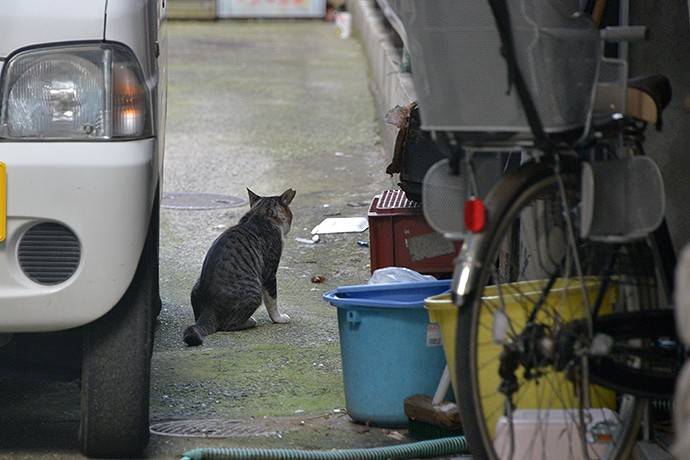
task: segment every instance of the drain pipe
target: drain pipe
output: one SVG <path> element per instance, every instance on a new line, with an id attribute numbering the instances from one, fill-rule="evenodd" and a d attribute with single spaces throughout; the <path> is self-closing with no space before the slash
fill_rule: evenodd
<path id="1" fill-rule="evenodd" d="M 188 451 L 183 454 L 181 460 L 351 460 L 369 460 L 408 459 L 428 457 L 435 457 L 452 454 L 469 454 L 466 440 L 464 436 L 458 436 L 417 442 L 401 445 L 370 448 L 329 451 L 305 451 L 293 449 L 230 448 L 201 448 Z"/>

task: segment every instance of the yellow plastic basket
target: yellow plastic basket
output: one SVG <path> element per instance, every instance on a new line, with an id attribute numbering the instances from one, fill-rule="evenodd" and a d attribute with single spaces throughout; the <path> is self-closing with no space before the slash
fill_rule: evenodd
<path id="1" fill-rule="evenodd" d="M 462 382 L 456 382 L 455 359 L 458 307 L 452 303 L 450 292 L 425 299 L 425 305 L 431 322 L 439 324 L 444 351 L 451 374 L 456 401 L 459 397 L 458 389 Z M 506 312 L 511 321 L 517 325 L 524 324 L 531 300 L 536 300 L 541 293 L 546 280 L 536 280 L 501 285 Z M 582 316 L 583 310 L 581 285 L 575 280 L 557 279 L 545 302 L 552 305 L 557 304 L 564 322 Z M 501 351 L 503 345 L 493 344 L 490 327 L 480 327 L 478 342 L 483 344 L 478 356 L 479 370 L 479 377 L 484 383 L 482 387 L 495 393 L 500 383 L 497 357 Z M 555 403 L 556 397 L 550 397 L 548 389 L 542 388 L 538 397 L 534 392 L 517 393 L 514 400 L 519 401 L 519 409 L 545 409 L 547 402 L 549 408 L 571 409 Z M 592 402 L 592 407 L 602 407 L 615 408 L 615 392 L 599 387 L 595 387 L 597 397 Z M 615 288 L 609 288 L 606 293 L 602 305 L 601 313 L 610 312 L 615 298 Z M 485 302 L 495 302 L 499 306 L 498 288 L 494 286 L 486 286 L 483 298 Z M 595 280 L 585 283 L 590 303 L 594 302 L 599 289 L 599 283 Z M 566 382 L 562 372 L 551 378 L 557 384 Z M 480 318 L 481 324 L 492 324 L 492 318 Z M 494 361 L 495 366 L 481 366 L 482 363 Z"/>

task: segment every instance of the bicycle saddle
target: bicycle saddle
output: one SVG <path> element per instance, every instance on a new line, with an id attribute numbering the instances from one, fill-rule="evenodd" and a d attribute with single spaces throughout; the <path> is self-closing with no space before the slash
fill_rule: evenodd
<path id="1" fill-rule="evenodd" d="M 626 114 L 637 119 L 654 124 L 657 130 L 662 130 L 662 115 L 663 109 L 669 104 L 672 94 L 671 86 L 669 80 L 665 75 L 657 74 L 658 75 L 645 76 L 633 78 L 628 80 Z"/>

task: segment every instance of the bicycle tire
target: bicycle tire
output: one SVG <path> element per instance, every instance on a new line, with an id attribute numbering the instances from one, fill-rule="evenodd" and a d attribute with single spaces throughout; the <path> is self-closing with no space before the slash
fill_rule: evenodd
<path id="1" fill-rule="evenodd" d="M 655 262 L 648 252 L 638 253 L 646 246 L 638 243 L 629 245 L 593 244 L 580 240 L 573 246 L 566 245 L 565 214 L 576 219 L 580 194 L 579 167 L 568 164 L 559 175 L 567 197 L 566 210 L 562 207 L 559 181 L 551 164 L 529 163 L 508 173 L 486 198 L 488 221 L 477 257 L 481 262 L 475 285 L 464 298 L 458 312 L 455 372 L 459 406 L 471 452 L 476 459 L 526 458 L 533 459 L 552 457 L 556 451 L 559 458 L 592 458 L 619 459 L 630 457 L 644 408 L 645 399 L 600 387 L 592 383 L 594 376 L 582 370 L 589 362 L 573 355 L 574 343 L 590 344 L 592 339 L 582 300 L 585 296 L 591 305 L 602 304 L 599 314 L 617 313 L 658 307 L 638 301 L 643 293 L 657 295 Z M 578 254 L 587 285 L 583 286 L 567 253 Z M 617 256 L 611 273 L 605 274 L 602 256 L 608 251 Z M 538 226 L 539 238 L 524 236 L 527 224 Z M 537 301 L 542 303 L 533 321 L 527 321 Z M 492 333 L 501 339 L 501 345 L 493 344 Z M 603 300 L 599 302 L 598 287 L 603 285 Z M 518 387 L 515 392 L 505 390 L 511 383 Z M 504 314 L 495 314 L 502 303 Z M 588 432 L 584 418 L 591 419 Z M 537 213 L 528 220 L 526 212 Z M 509 400 L 498 388 L 511 395 Z M 512 374 L 516 381 L 504 377 Z M 523 347 L 520 353 L 511 350 Z M 507 325 L 494 326 L 502 321 Z"/>

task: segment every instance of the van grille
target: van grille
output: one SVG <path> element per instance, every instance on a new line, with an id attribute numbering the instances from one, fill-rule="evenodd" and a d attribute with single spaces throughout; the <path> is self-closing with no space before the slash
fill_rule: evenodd
<path id="1" fill-rule="evenodd" d="M 52 285 L 61 283 L 69 279 L 76 271 L 79 265 L 81 256 L 80 245 L 76 235 L 69 229 L 62 225 L 54 223 L 41 223 L 32 227 L 24 234 L 19 243 L 18 252 L 19 264 L 25 275 L 39 284 Z"/>

